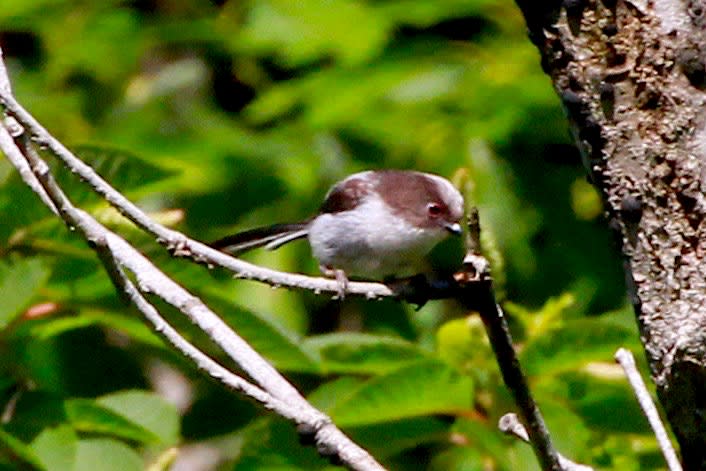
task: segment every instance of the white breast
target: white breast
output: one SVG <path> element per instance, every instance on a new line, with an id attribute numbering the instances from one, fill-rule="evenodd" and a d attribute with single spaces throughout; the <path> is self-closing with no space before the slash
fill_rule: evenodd
<path id="1" fill-rule="evenodd" d="M 421 228 L 413 226 L 391 212 L 380 198 L 371 196 L 353 210 L 321 215 L 312 221 L 308 236 L 314 257 L 325 267 L 343 269 L 347 274 L 372 279 L 379 279 L 389 276 L 400 276 L 413 274 L 426 255 L 435 245 L 446 237 L 447 233 L 441 228 Z"/>

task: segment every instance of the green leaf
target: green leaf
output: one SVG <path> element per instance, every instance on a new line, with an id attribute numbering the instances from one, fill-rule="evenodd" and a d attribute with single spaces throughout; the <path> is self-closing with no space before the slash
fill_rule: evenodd
<path id="1" fill-rule="evenodd" d="M 29 465 L 35 469 L 41 470 L 45 469 L 42 464 L 39 458 L 30 447 L 0 427 L 0 451 L 5 450 L 8 454 Z"/>
<path id="2" fill-rule="evenodd" d="M 345 0 L 310 0 L 306 2 L 292 2 L 288 0 L 271 0 L 256 2 L 250 10 L 245 27 L 236 45 L 261 52 L 277 51 L 286 63 L 297 65 L 312 61 L 331 54 L 346 64 L 350 65 L 362 62 L 382 49 L 386 41 L 389 26 L 384 18 L 377 14 L 364 3 Z"/>
<path id="3" fill-rule="evenodd" d="M 79 441 L 78 447 L 75 471 L 142 471 L 144 467 L 142 460 L 136 452 L 121 442 L 109 439 L 88 439 Z"/>
<path id="4" fill-rule="evenodd" d="M 13 172 L 0 190 L 0 213 L 3 222 L 0 226 L 0 240 L 3 244 L 7 241 L 17 242 L 17 238 L 21 239 L 23 234 L 18 229 L 32 225 L 41 220 L 51 227 L 55 235 L 59 227 L 63 228 L 59 219 L 53 215 L 49 209 L 43 204 L 35 193 L 26 185 L 13 168 Z"/>
<path id="5" fill-rule="evenodd" d="M 493 459 L 495 468 L 493 469 L 508 470 L 513 469 L 507 455 L 507 440 L 503 435 L 498 433 L 497 424 L 493 421 L 481 420 L 461 417 L 455 421 L 452 432 L 461 436 L 468 442 L 469 447 L 480 452 L 485 456 Z"/>
<path id="6" fill-rule="evenodd" d="M 0 263 L 0 329 L 4 328 L 22 312 L 32 300 L 38 291 L 46 282 L 49 276 L 49 270 L 40 259 L 24 259 L 12 264 Z"/>
<path id="7" fill-rule="evenodd" d="M 582 319 L 570 321 L 562 327 L 547 331 L 544 335 L 533 339 L 521 353 L 520 358 L 527 375 L 550 375 L 579 369 L 592 361 L 612 362 L 614 353 L 619 347 L 634 343 L 637 339 L 633 330 L 622 327 L 612 322 L 599 319 Z"/>
<path id="8" fill-rule="evenodd" d="M 432 417 L 414 417 L 396 421 L 365 426 L 347 428 L 346 432 L 353 440 L 378 458 L 382 458 L 395 455 L 405 450 L 412 449 L 422 445 L 438 442 L 447 442 L 451 424 L 447 421 Z"/>
<path id="9" fill-rule="evenodd" d="M 614 380 L 602 380 L 592 375 L 580 374 L 568 374 L 564 379 L 567 383 L 567 388 L 574 393 L 568 400 L 572 408 L 580 415 L 587 426 L 602 433 L 639 433 L 652 435 L 651 430 L 627 382 L 622 377 Z"/>
<path id="10" fill-rule="evenodd" d="M 306 447 L 301 445 L 300 438 L 296 432 L 296 428 L 286 421 L 280 418 L 265 418 L 252 422 L 238 434 L 238 443 L 240 450 L 236 462 L 231 469 L 248 471 L 269 470 L 286 471 L 323 469 L 327 462 L 316 452 L 315 447 Z"/>
<path id="11" fill-rule="evenodd" d="M 32 449 L 44 465 L 47 471 L 73 471 L 76 461 L 76 456 L 78 445 L 78 438 L 72 427 L 68 425 L 62 425 L 54 428 L 48 428 L 41 432 L 33 441 L 31 445 Z"/>
<path id="12" fill-rule="evenodd" d="M 348 426 L 372 424 L 419 416 L 444 413 L 453 414 L 470 409 L 472 405 L 473 390 L 471 379 L 462 375 L 456 370 L 443 362 L 432 360 L 424 360 L 408 365 L 390 373 L 370 379 L 344 397 L 329 411 L 337 426 Z"/>
<path id="13" fill-rule="evenodd" d="M 50 213 L 33 192 L 29 190 L 18 176 L 14 173 L 0 193 L 0 211 L 3 215 L 3 220 L 11 222 L 0 226 L 0 240 L 22 235 L 13 241 L 20 246 L 26 246 L 35 251 L 69 253 L 84 259 L 86 252 L 85 245 L 80 239 L 65 229 L 59 218 Z M 74 147 L 76 154 L 95 170 L 114 187 L 133 199 L 153 195 L 159 184 L 175 173 L 152 164 L 128 152 L 116 149 L 85 145 Z M 62 165 L 52 165 L 52 173 L 62 188 L 76 205 L 83 209 L 95 212 L 96 207 L 105 209 L 99 217 L 106 219 L 109 214 L 118 213 L 105 210 L 109 206 L 84 183 Z M 111 219 L 125 221 L 113 215 Z"/>
<path id="14" fill-rule="evenodd" d="M 507 312 L 522 323 L 526 332 L 527 339 L 531 340 L 535 337 L 542 337 L 550 330 L 561 326 L 566 317 L 565 312 L 574 305 L 575 299 L 573 293 L 563 293 L 559 296 L 550 298 L 545 301 L 543 306 L 536 311 L 528 309 L 520 305 L 509 302 L 505 303 L 504 307 Z"/>
<path id="15" fill-rule="evenodd" d="M 323 371 L 328 374 L 333 373 L 363 373 L 376 374 L 387 373 L 413 361 L 417 361 L 429 357 L 429 353 L 412 343 L 399 338 L 369 334 L 346 332 L 309 337 L 303 343 L 303 347 L 318 354 L 321 358 Z"/>
<path id="16" fill-rule="evenodd" d="M 343 376 L 323 384 L 307 396 L 308 401 L 317 408 L 327 413 L 329 413 L 340 401 L 345 399 L 351 392 L 357 389 L 364 383 L 364 379 L 350 376 Z"/>
<path id="17" fill-rule="evenodd" d="M 28 391 L 20 395 L 15 407 L 13 420 L 8 425 L 8 429 L 11 425 L 11 432 L 24 440 L 29 441 L 39 435 L 43 430 L 67 423 L 67 419 L 63 399 L 59 396 L 41 390 L 39 391 Z"/>
<path id="18" fill-rule="evenodd" d="M 486 9 L 498 7 L 498 2 L 494 0 L 451 0 L 430 2 L 415 0 L 397 0 L 393 2 L 374 2 L 375 8 L 396 22 L 403 24 L 409 24 L 421 26 L 429 26 L 440 22 L 449 17 L 465 15 L 481 16 Z"/>
<path id="19" fill-rule="evenodd" d="M 133 423 L 138 425 L 152 435 L 158 437 L 160 442 L 164 444 L 175 444 L 179 438 L 180 417 L 175 407 L 159 396 L 153 393 L 137 390 L 120 392 L 104 396 L 98 399 L 97 403 L 128 419 Z"/>
<path id="20" fill-rule="evenodd" d="M 74 428 L 79 431 L 104 434 L 145 443 L 152 443 L 159 441 L 159 437 L 154 433 L 111 409 L 91 399 L 70 399 L 65 402 L 65 409 L 67 417 Z"/>
<path id="21" fill-rule="evenodd" d="M 574 411 L 568 403 L 564 402 L 564 398 L 560 396 L 552 396 L 537 392 L 535 397 L 540 406 L 543 415 L 549 429 L 558 431 L 553 434 L 553 438 L 556 448 L 564 454 L 579 462 L 584 462 L 591 459 L 590 454 L 586 451 L 590 449 L 590 442 L 591 436 L 584 419 Z M 568 431 L 569 429 L 572 433 L 562 433 L 559 431 Z"/>
<path id="22" fill-rule="evenodd" d="M 428 469 L 432 471 L 458 470 L 469 471 L 483 471 L 488 468 L 486 461 L 479 451 L 472 447 L 454 447 L 443 451 L 435 456 Z"/>
<path id="23" fill-rule="evenodd" d="M 316 355 L 300 344 L 300 339 L 292 333 L 287 331 L 271 321 L 251 311 L 243 309 L 219 297 L 210 297 L 208 303 L 222 318 L 230 326 L 256 350 L 274 364 L 278 369 L 310 373 L 319 371 L 318 359 Z"/>
<path id="24" fill-rule="evenodd" d="M 179 455 L 179 449 L 175 447 L 171 447 L 166 449 L 155 459 L 153 461 L 147 469 L 146 467 L 146 471 L 168 471 L 172 469 L 172 465 Z"/>
<path id="25" fill-rule="evenodd" d="M 436 340 L 438 356 L 450 364 L 462 369 L 466 369 L 471 365 L 478 367 L 487 366 L 488 359 L 494 359 L 482 321 L 478 315 L 464 318 L 452 319 L 440 326 L 436 332 Z"/>
<path id="26" fill-rule="evenodd" d="M 28 328 L 28 334 L 38 340 L 46 340 L 70 331 L 96 325 L 107 327 L 128 335 L 131 339 L 155 347 L 164 347 L 165 343 L 144 323 L 137 318 L 112 312 L 86 309 L 81 311 L 79 315 L 53 318 L 35 322 Z"/>
<path id="27" fill-rule="evenodd" d="M 136 155 L 120 149 L 90 145 L 73 146 L 74 153 L 116 189 L 134 198 L 150 190 L 153 184 L 175 174 L 174 172 L 166 170 L 142 159 Z M 80 183 L 76 176 L 63 167 L 56 167 L 55 175 L 57 181 L 72 199 L 74 205 L 83 206 L 101 201 L 101 197 L 88 189 L 86 184 Z"/>

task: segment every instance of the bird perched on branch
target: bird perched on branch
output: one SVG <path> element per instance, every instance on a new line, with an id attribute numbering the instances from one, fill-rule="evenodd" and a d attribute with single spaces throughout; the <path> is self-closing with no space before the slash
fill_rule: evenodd
<path id="1" fill-rule="evenodd" d="M 461 219 L 464 213 L 464 203 L 462 195 L 447 179 L 433 174 L 400 170 L 379 170 L 356 173 L 335 184 L 328 192 L 318 214 L 302 222 L 281 224 L 249 230 L 225 237 L 211 244 L 214 248 L 234 254 L 260 247 L 272 250 L 297 239 L 307 238 L 314 256 L 318 261 L 323 274 L 337 279 L 341 288 L 339 294 L 343 295 L 349 276 L 378 280 L 403 276 L 416 273 L 429 251 L 450 235 L 462 235 Z"/>

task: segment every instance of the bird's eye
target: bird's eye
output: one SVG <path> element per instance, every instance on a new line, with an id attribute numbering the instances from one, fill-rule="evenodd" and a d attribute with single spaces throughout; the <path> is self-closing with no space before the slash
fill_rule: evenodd
<path id="1" fill-rule="evenodd" d="M 433 217 L 437 217 L 438 216 L 442 213 L 442 209 L 440 205 L 436 203 L 430 203 L 427 205 L 427 209 L 429 216 Z"/>

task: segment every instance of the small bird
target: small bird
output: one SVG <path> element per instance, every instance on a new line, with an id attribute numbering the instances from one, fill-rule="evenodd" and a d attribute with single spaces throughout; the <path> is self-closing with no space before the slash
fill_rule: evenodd
<path id="1" fill-rule="evenodd" d="M 335 184 L 328 192 L 318 214 L 302 222 L 281 224 L 249 230 L 225 237 L 211 244 L 214 248 L 234 254 L 260 247 L 272 250 L 297 239 L 308 238 L 312 252 L 325 276 L 336 278 L 339 283 L 339 296 L 344 294 L 350 276 L 374 280 L 381 280 L 414 274 L 423 263 L 425 255 L 437 244 L 449 236 L 462 234 L 461 220 L 464 214 L 464 203 L 462 195 L 447 179 L 433 174 L 402 170 L 378 170 L 356 173 Z"/>

